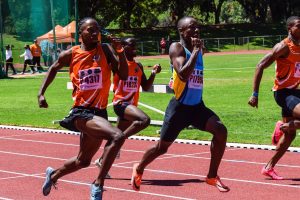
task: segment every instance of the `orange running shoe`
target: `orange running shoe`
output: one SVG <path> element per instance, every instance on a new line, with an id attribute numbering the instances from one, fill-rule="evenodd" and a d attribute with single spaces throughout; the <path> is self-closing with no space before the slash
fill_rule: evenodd
<path id="1" fill-rule="evenodd" d="M 142 181 L 142 174 L 138 174 L 136 170 L 136 169 L 138 165 L 137 163 L 133 165 L 133 170 L 132 174 L 131 183 L 133 190 L 138 191 L 140 190 L 140 186 Z"/>
<path id="2" fill-rule="evenodd" d="M 280 139 L 284 133 L 280 130 L 280 126 L 284 123 L 281 121 L 277 121 L 276 126 L 275 124 L 275 128 L 272 135 L 272 144 L 276 146 Z"/>
<path id="3" fill-rule="evenodd" d="M 217 189 L 221 192 L 226 192 L 230 191 L 230 188 L 221 182 L 220 178 L 221 177 L 217 176 L 214 178 L 207 178 L 206 176 L 206 180 L 205 180 L 207 184 L 217 187 Z"/>

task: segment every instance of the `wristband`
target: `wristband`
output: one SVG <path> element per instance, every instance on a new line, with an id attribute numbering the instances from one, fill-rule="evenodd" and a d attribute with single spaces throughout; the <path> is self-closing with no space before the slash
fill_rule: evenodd
<path id="1" fill-rule="evenodd" d="M 151 74 L 154 75 L 156 75 L 156 71 L 154 70 L 152 70 Z"/>
<path id="2" fill-rule="evenodd" d="M 253 96 L 257 98 L 258 98 L 258 92 L 253 92 L 252 95 Z"/>
<path id="3" fill-rule="evenodd" d="M 124 48 L 123 47 L 116 49 L 117 54 L 118 53 L 120 53 L 124 52 Z"/>

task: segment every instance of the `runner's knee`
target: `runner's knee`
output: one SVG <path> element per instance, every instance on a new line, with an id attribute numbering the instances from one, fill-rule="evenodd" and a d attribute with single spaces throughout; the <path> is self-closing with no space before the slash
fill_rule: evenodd
<path id="1" fill-rule="evenodd" d="M 156 151 L 159 155 L 163 155 L 163 154 L 167 153 L 169 146 L 165 145 L 160 145 L 159 143 L 156 147 L 155 151 L 156 149 Z"/>
<path id="2" fill-rule="evenodd" d="M 121 131 L 117 131 L 113 137 L 112 142 L 113 143 L 116 145 L 122 145 L 125 141 L 126 137 L 124 133 Z"/>
<path id="3" fill-rule="evenodd" d="M 227 133 L 228 135 L 227 130 L 227 129 L 223 124 L 220 124 L 216 125 L 216 127 L 214 135 L 219 141 L 222 141 L 227 140 Z"/>
<path id="4" fill-rule="evenodd" d="M 137 121 L 134 122 L 135 124 L 141 127 L 145 128 L 149 126 L 151 120 L 150 119 L 148 116 L 144 116 L 142 117 Z"/>

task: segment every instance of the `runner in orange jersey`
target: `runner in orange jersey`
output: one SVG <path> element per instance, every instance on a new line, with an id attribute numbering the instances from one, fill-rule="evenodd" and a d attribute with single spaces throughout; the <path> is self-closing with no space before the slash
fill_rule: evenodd
<path id="1" fill-rule="evenodd" d="M 65 66 L 70 66 L 70 77 L 74 86 L 73 95 L 74 103 L 69 115 L 60 122 L 60 125 L 70 130 L 81 132 L 80 139 L 80 147 L 78 155 L 66 161 L 64 165 L 57 169 L 48 167 L 46 171 L 46 179 L 43 185 L 42 189 L 45 196 L 49 194 L 52 186 L 54 186 L 59 178 L 78 170 L 89 166 L 92 158 L 98 150 L 103 139 L 108 140 L 108 144 L 104 153 L 102 165 L 98 176 L 91 186 L 90 200 L 96 200 L 102 199 L 104 180 L 105 176 L 111 167 L 118 152 L 125 140 L 125 134 L 119 129 L 112 126 L 108 121 L 106 107 L 107 107 L 110 84 L 111 71 L 119 75 L 120 79 L 127 80 L 128 68 L 123 48 L 119 39 L 111 37 L 112 47 L 107 44 L 100 44 L 98 40 L 99 30 L 99 24 L 92 18 L 85 18 L 79 22 L 79 32 L 83 43 L 61 53 L 58 60 L 50 68 L 40 89 L 38 96 L 39 106 L 44 108 L 48 107 L 44 94 L 47 88 L 56 76 L 58 70 Z"/>
<path id="2" fill-rule="evenodd" d="M 114 110 L 118 118 L 117 123 L 119 129 L 123 131 L 127 138 L 133 135 L 146 128 L 150 124 L 150 120 L 149 116 L 137 107 L 139 98 L 139 89 L 141 85 L 144 90 L 149 90 L 152 85 L 154 80 L 157 73 L 160 73 L 162 67 L 158 64 L 154 65 L 150 76 L 147 80 L 142 64 L 134 60 L 134 57 L 136 57 L 136 40 L 133 38 L 127 38 L 122 40 L 122 46 L 124 47 L 125 53 L 127 59 L 128 67 L 128 76 L 127 80 L 121 80 L 118 74 L 114 74 L 114 95 L 113 102 Z M 100 167 L 101 163 L 102 157 L 97 159 L 95 163 Z"/>
<path id="3" fill-rule="evenodd" d="M 253 86 L 253 93 L 248 102 L 253 107 L 258 107 L 258 99 L 259 87 L 264 69 L 268 68 L 275 60 L 276 64 L 275 68 L 276 72 L 276 75 L 273 88 L 275 101 L 282 108 L 282 117 L 283 121 L 278 121 L 276 124 L 272 139 L 273 144 L 277 145 L 276 153 L 274 155 L 262 170 L 261 173 L 266 176 L 270 177 L 275 180 L 279 180 L 284 179 L 275 172 L 274 168 L 277 163 L 285 153 L 295 138 L 296 134 L 296 129 L 300 129 L 300 91 L 299 87 L 300 79 L 300 17 L 296 16 L 293 16 L 287 19 L 287 23 L 288 37 L 283 40 L 274 46 L 271 52 L 266 55 L 258 64 L 255 72 Z"/>

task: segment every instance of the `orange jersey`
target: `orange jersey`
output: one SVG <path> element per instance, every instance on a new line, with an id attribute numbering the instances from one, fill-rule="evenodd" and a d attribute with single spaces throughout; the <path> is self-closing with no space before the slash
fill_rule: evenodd
<path id="1" fill-rule="evenodd" d="M 288 45 L 290 52 L 287 58 L 280 58 L 276 60 L 276 67 L 275 65 L 276 73 L 276 77 L 274 82 L 273 91 L 276 91 L 284 88 L 288 88 L 290 89 L 298 87 L 298 86 L 300 82 L 300 46 L 298 46 L 294 45 L 292 41 L 290 39 L 286 38 L 282 41 L 284 41 L 284 43 Z"/>
<path id="2" fill-rule="evenodd" d="M 74 88 L 73 92 L 74 106 L 81 106 L 91 108 L 106 109 L 108 102 L 109 91 L 111 82 L 110 78 L 111 76 L 111 69 L 107 62 L 106 57 L 100 44 L 96 48 L 90 51 L 85 51 L 80 48 L 80 46 L 76 46 L 72 48 L 72 59 L 70 67 L 70 77 Z"/>
<path id="3" fill-rule="evenodd" d="M 32 54 L 33 57 L 40 57 L 41 55 L 41 47 L 39 45 L 33 44 L 31 45 L 30 46 L 30 50 Z"/>
<path id="4" fill-rule="evenodd" d="M 141 69 L 138 64 L 134 61 L 127 61 L 128 65 L 128 76 L 127 80 L 120 80 L 117 74 L 115 74 L 114 79 L 114 93 L 113 104 L 115 105 L 121 102 L 124 102 L 137 106 L 139 97 L 139 90 L 143 73 Z"/>

